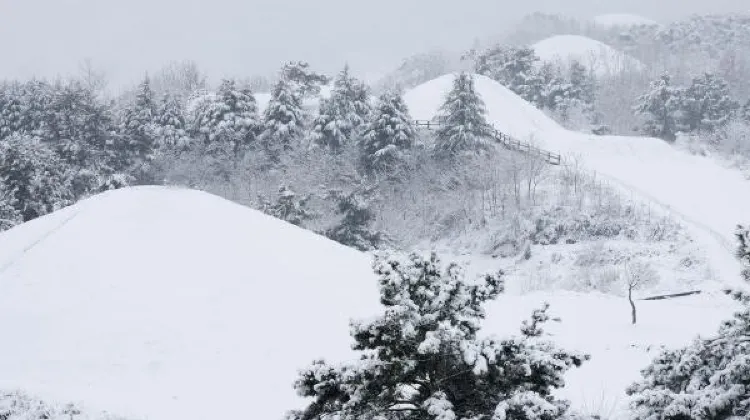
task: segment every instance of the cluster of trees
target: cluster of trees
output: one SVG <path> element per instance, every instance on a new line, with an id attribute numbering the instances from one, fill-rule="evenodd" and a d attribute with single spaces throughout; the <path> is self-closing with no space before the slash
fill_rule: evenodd
<path id="1" fill-rule="evenodd" d="M 673 83 L 670 75 L 666 72 L 657 80 L 652 82 L 647 92 L 639 97 L 634 108 L 635 112 L 646 120 L 642 128 L 644 133 L 671 141 L 675 140 L 678 132 L 693 133 L 691 132 L 712 133 L 723 127 L 734 117 L 747 118 L 747 112 L 750 102 L 743 107 L 731 98 L 729 87 L 726 81 L 714 74 L 706 73 L 693 79 L 689 86 L 678 86 Z"/>
<path id="2" fill-rule="evenodd" d="M 551 63 L 541 63 L 533 48 L 496 45 L 480 53 L 472 52 L 475 72 L 492 78 L 540 109 L 547 110 L 557 114 L 564 123 L 569 119 L 571 111 L 575 109 L 581 110 L 587 114 L 590 120 L 594 121 L 593 107 L 596 89 L 596 81 L 590 70 L 575 60 L 564 66 Z"/>

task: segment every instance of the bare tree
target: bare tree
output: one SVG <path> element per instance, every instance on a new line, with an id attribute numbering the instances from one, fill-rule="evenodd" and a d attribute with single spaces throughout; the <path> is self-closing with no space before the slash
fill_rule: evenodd
<path id="1" fill-rule="evenodd" d="M 636 324 L 637 319 L 636 308 L 632 296 L 634 291 L 638 290 L 658 282 L 659 276 L 656 270 L 648 263 L 640 261 L 636 261 L 625 264 L 623 277 L 628 289 L 628 298 L 631 308 L 631 314 L 632 324 Z"/>

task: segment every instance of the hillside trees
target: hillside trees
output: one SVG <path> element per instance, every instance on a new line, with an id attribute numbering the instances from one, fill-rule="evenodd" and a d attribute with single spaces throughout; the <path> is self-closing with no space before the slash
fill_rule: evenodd
<path id="1" fill-rule="evenodd" d="M 362 153 L 361 160 L 364 170 L 368 173 L 383 172 L 394 168 L 403 157 L 403 152 L 413 146 L 416 134 L 408 109 L 400 93 L 394 92 L 389 92 L 381 95 L 376 106 L 369 119 L 363 133 L 361 144 Z"/>
<path id="2" fill-rule="evenodd" d="M 501 339 L 492 337 L 480 338 L 478 332 L 485 315 L 484 306 L 504 291 L 503 273 L 487 274 L 468 281 L 461 267 L 455 264 L 444 266 L 434 253 L 428 259 L 415 254 L 408 256 L 382 254 L 376 258 L 373 268 L 379 278 L 380 298 L 384 311 L 380 316 L 370 321 L 352 322 L 353 348 L 362 354 L 358 362 L 332 366 L 320 359 L 301 372 L 295 386 L 301 395 L 313 399 L 307 407 L 287 417 L 296 420 L 314 420 L 328 418 L 366 418 L 392 420 L 411 418 L 428 420 L 483 419 L 554 420 L 563 417 L 569 404 L 552 396 L 552 390 L 563 386 L 563 374 L 570 368 L 581 365 L 586 356 L 562 350 L 541 339 L 543 322 L 547 319 L 546 308 L 535 313 L 533 319 L 523 325 L 521 337 Z"/>
<path id="3" fill-rule="evenodd" d="M 661 138 L 670 141 L 674 141 L 682 120 L 681 109 L 681 103 L 683 95 L 683 90 L 673 85 L 671 77 L 668 73 L 664 73 L 658 80 L 652 82 L 649 87 L 648 91 L 639 97 L 634 108 L 637 115 L 643 116 L 646 120 L 642 129 L 645 134 Z"/>
<path id="4" fill-rule="evenodd" d="M 280 154 L 284 151 L 291 149 L 295 142 L 303 135 L 304 127 L 304 116 L 299 97 L 294 91 L 292 86 L 286 79 L 282 78 L 274 86 L 272 97 L 264 113 L 259 141 L 273 161 L 278 161 Z"/>
<path id="5" fill-rule="evenodd" d="M 452 89 L 447 95 L 444 103 L 440 109 L 439 117 L 441 125 L 436 134 L 436 140 L 435 149 L 437 154 L 442 157 L 454 157 L 460 153 L 467 151 L 478 151 L 489 147 L 492 134 L 492 127 L 486 122 L 486 110 L 483 101 L 475 89 L 473 78 L 465 73 L 461 73 L 455 78 Z"/>
<path id="6" fill-rule="evenodd" d="M 726 81 L 711 73 L 706 73 L 693 79 L 691 85 L 684 90 L 683 101 L 683 126 L 689 131 L 713 132 L 727 123 L 738 106 L 730 97 L 729 87 Z"/>
<path id="7" fill-rule="evenodd" d="M 526 47 L 521 48 L 500 46 L 498 45 L 487 50 L 476 57 L 475 62 L 475 72 L 489 77 L 497 81 L 527 101 L 539 107 L 543 106 L 542 90 L 544 89 L 544 81 L 535 67 L 539 59 L 533 49 Z"/>
<path id="8" fill-rule="evenodd" d="M 300 101 L 312 96 L 318 95 L 321 90 L 321 86 L 329 83 L 329 78 L 322 74 L 313 71 L 307 62 L 301 61 L 292 61 L 284 64 L 281 71 L 281 79 L 285 80 L 290 86 L 294 93 Z"/>
<path id="9" fill-rule="evenodd" d="M 375 197 L 374 187 L 358 188 L 348 193 L 336 190 L 332 191 L 329 197 L 336 201 L 336 212 L 341 218 L 336 225 L 326 231 L 325 235 L 329 238 L 344 245 L 352 247 L 362 251 L 369 251 L 375 249 L 383 242 L 384 238 L 382 233 L 372 228 L 372 224 L 375 218 L 375 213 L 372 208 Z"/>
<path id="10" fill-rule="evenodd" d="M 365 84 L 350 75 L 349 67 L 347 66 L 337 75 L 330 98 L 321 100 L 318 114 L 314 120 L 311 138 L 315 143 L 329 148 L 335 151 L 339 151 L 357 135 L 370 114 L 369 95 L 369 90 Z"/>

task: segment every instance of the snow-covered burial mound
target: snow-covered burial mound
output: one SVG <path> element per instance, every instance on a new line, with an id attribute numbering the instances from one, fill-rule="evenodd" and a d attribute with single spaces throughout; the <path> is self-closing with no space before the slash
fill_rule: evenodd
<path id="1" fill-rule="evenodd" d="M 599 76 L 617 74 L 627 70 L 638 70 L 643 68 L 643 64 L 637 60 L 599 41 L 584 36 L 574 35 L 557 35 L 535 43 L 532 47 L 543 63 L 549 63 L 561 66 L 567 66 L 574 60 L 579 62 Z"/>
<path id="2" fill-rule="evenodd" d="M 89 407 L 128 416 L 156 419 L 226 419 L 238 417 L 277 419 L 302 403 L 292 388 L 298 370 L 320 356 L 335 360 L 351 360 L 348 322 L 351 317 L 366 317 L 378 312 L 378 292 L 369 257 L 304 230 L 208 194 L 189 190 L 149 187 L 111 191 L 0 234 L 0 335 L 4 336 L 0 360 L 0 389 L 20 389 L 53 399 L 83 401 Z"/>

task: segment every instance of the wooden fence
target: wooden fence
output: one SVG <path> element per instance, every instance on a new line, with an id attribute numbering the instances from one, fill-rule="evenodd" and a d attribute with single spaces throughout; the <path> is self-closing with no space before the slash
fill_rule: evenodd
<path id="1" fill-rule="evenodd" d="M 530 144 L 513 138 L 492 127 L 493 138 L 507 149 L 519 152 L 538 157 L 542 159 L 549 164 L 554 165 L 561 165 L 561 158 L 560 154 L 541 149 Z M 444 125 L 443 120 L 414 120 L 414 125 L 419 128 L 434 129 L 438 128 Z"/>

